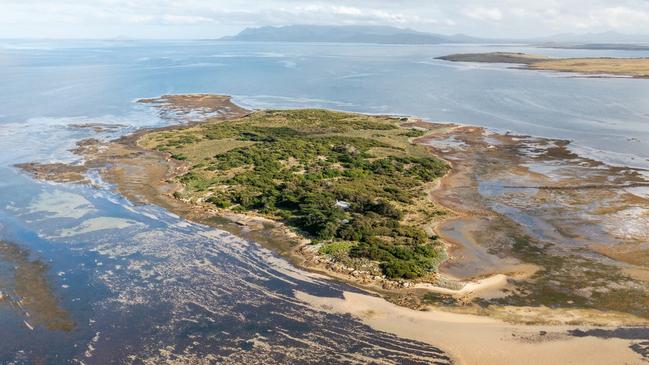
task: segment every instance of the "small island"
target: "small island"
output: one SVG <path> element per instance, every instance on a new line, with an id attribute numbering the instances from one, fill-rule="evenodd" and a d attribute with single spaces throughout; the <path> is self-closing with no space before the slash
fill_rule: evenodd
<path id="1" fill-rule="evenodd" d="M 582 253 L 576 254 L 573 238 L 592 232 L 578 229 L 593 225 L 585 215 L 571 216 L 566 212 L 590 211 L 590 216 L 609 223 L 613 230 L 631 216 L 617 214 L 647 202 L 645 198 L 625 193 L 628 187 L 645 187 L 648 183 L 640 173 L 579 157 L 568 149 L 569 141 L 492 133 L 480 127 L 425 122 L 412 117 L 369 115 L 318 109 L 278 110 L 248 110 L 236 105 L 227 95 L 189 94 L 139 100 L 155 109 L 174 124 L 156 129 L 144 129 L 106 143 L 92 138 L 78 142 L 74 152 L 84 157 L 82 164 L 36 163 L 18 165 L 41 180 L 94 184 L 86 177 L 92 170 L 133 203 L 156 204 L 188 220 L 221 229 L 274 250 L 295 265 L 378 293 L 393 303 L 415 309 L 435 308 L 496 317 L 517 323 L 578 323 L 594 325 L 647 324 L 649 316 L 646 297 L 649 287 L 637 271 L 625 271 L 630 264 L 644 271 L 647 233 L 639 229 L 619 238 L 611 232 L 611 246 L 584 246 Z M 534 232 L 491 207 L 494 200 L 528 209 L 529 213 L 550 223 L 542 231 Z M 534 166 L 560 163 L 571 169 L 591 165 L 577 178 L 569 173 L 560 177 L 540 173 Z M 514 194 L 484 196 L 479 184 L 486 181 L 508 190 L 517 189 Z M 564 231 L 567 238 L 546 239 L 546 235 Z M 595 202 L 606 202 L 608 208 L 602 211 Z M 515 177 L 517 185 L 506 182 Z"/>
<path id="2" fill-rule="evenodd" d="M 535 55 L 523 53 L 495 52 L 490 53 L 456 54 L 439 57 L 437 59 L 455 62 L 503 63 L 524 65 L 525 69 L 577 73 L 594 76 L 608 75 L 623 76 L 638 78 L 645 78 L 649 77 L 649 59 L 645 58 L 552 58 L 540 55 Z"/>
<path id="3" fill-rule="evenodd" d="M 433 233 L 430 224 L 435 216 L 444 213 L 430 204 L 427 193 L 438 179 L 448 171 L 449 166 L 431 154 L 425 146 L 413 144 L 410 139 L 425 136 L 427 129 L 405 123 L 399 118 L 355 114 L 315 109 L 300 110 L 268 110 L 254 112 L 244 117 L 225 121 L 215 120 L 191 127 L 145 134 L 138 142 L 143 147 L 169 153 L 172 158 L 188 166 L 186 172 L 178 177 L 183 189 L 174 193 L 175 198 L 194 204 L 207 205 L 217 210 L 265 218 L 282 223 L 317 244 L 320 254 L 332 256 L 348 266 L 392 279 L 416 279 L 432 274 L 444 257 L 443 246 Z"/>

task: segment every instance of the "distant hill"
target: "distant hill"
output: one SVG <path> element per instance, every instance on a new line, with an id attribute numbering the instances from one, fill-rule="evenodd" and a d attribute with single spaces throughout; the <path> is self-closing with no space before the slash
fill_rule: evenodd
<path id="1" fill-rule="evenodd" d="M 248 28 L 236 35 L 222 38 L 220 40 L 269 42 L 321 42 L 344 43 L 366 43 L 389 44 L 429 44 L 452 43 L 482 43 L 487 41 L 480 39 L 460 34 L 454 35 L 444 35 L 420 32 L 412 30 L 386 26 L 324 26 L 302 25 L 292 25 L 279 27 L 268 26 L 256 28 Z"/>
<path id="2" fill-rule="evenodd" d="M 510 38 L 488 39 L 469 36 L 462 34 L 449 35 L 421 32 L 410 29 L 385 26 L 345 26 L 323 25 L 292 25 L 278 27 L 268 26 L 253 28 L 247 28 L 236 35 L 221 38 L 221 40 L 266 42 L 316 42 L 349 43 L 402 44 L 431 44 L 454 43 L 507 44 L 527 44 L 551 48 L 612 49 L 632 49 L 642 50 L 649 42 L 649 36 L 643 35 L 631 35 L 613 32 L 578 34 L 559 34 L 546 37 L 522 39 Z"/>

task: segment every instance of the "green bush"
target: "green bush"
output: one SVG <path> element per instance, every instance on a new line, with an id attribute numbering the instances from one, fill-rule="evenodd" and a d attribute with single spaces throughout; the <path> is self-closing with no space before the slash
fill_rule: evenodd
<path id="1" fill-rule="evenodd" d="M 231 200 L 228 198 L 220 196 L 210 196 L 206 201 L 213 204 L 219 208 L 227 208 L 231 206 Z"/>
<path id="2" fill-rule="evenodd" d="M 339 241 L 323 245 L 318 251 L 322 254 L 329 255 L 337 259 L 341 259 L 344 258 L 348 255 L 349 251 L 355 244 L 354 242 Z"/>
<path id="3" fill-rule="evenodd" d="M 349 253 L 350 257 L 364 257 L 379 262 L 382 270 L 385 275 L 390 278 L 398 278 L 411 279 L 422 276 L 435 270 L 440 257 L 438 251 L 430 244 L 419 244 L 410 246 L 389 244 L 376 240 L 369 240 L 369 242 L 362 242 L 351 248 Z"/>
<path id="4" fill-rule="evenodd" d="M 420 137 L 426 134 L 426 132 L 422 130 L 415 129 L 411 129 L 406 132 L 401 134 L 407 137 Z"/>

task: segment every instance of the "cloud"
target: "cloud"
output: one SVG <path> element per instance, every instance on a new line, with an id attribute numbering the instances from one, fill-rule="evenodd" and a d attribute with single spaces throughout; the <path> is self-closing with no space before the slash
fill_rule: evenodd
<path id="1" fill-rule="evenodd" d="M 317 3 L 313 3 L 305 5 L 291 3 L 279 8 L 266 9 L 260 12 L 262 18 L 267 14 L 266 24 L 282 25 L 299 23 L 304 24 L 351 24 L 392 25 L 436 23 L 436 19 L 424 19 L 414 14 L 410 14 L 399 12 L 389 8 L 367 7 Z"/>
<path id="2" fill-rule="evenodd" d="M 195 24 L 207 23 L 211 23 L 215 20 L 210 18 L 199 16 L 175 15 L 170 14 L 166 14 L 159 17 L 159 18 L 162 23 L 178 25 Z"/>
<path id="3" fill-rule="evenodd" d="M 335 24 L 388 25 L 413 28 L 418 30 L 445 33 L 465 33 L 483 36 L 528 36 L 575 32 L 595 32 L 613 30 L 635 33 L 649 33 L 649 0 L 510 0 L 315 0 L 56 0 L 0 0 L 0 37 L 41 36 L 77 36 L 104 37 L 117 33 L 137 37 L 214 37 L 234 33 L 247 26 L 302 24 Z"/>
<path id="4" fill-rule="evenodd" d="M 619 29 L 632 27 L 640 25 L 649 27 L 649 10 L 634 9 L 617 5 L 616 7 L 605 8 L 594 12 L 591 16 L 594 24 L 607 26 L 612 28 Z"/>
<path id="5" fill-rule="evenodd" d="M 464 14 L 470 18 L 480 20 L 484 20 L 499 21 L 503 19 L 503 14 L 501 10 L 497 8 L 474 7 L 469 9 L 465 10 Z"/>

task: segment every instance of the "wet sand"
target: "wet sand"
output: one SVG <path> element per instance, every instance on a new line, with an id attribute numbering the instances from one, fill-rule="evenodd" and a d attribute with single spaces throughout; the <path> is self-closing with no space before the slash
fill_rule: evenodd
<path id="1" fill-rule="evenodd" d="M 456 212 L 459 217 L 437 225 L 437 232 L 449 245 L 450 258 L 440 270 L 461 279 L 470 280 L 501 274 L 508 275 L 507 296 L 495 299 L 483 298 L 477 300 L 482 306 L 491 304 L 520 306 L 541 304 L 557 308 L 579 308 L 593 310 L 594 317 L 613 312 L 626 312 L 633 323 L 641 324 L 647 319 L 646 304 L 649 299 L 649 289 L 646 272 L 648 261 L 642 259 L 646 253 L 649 200 L 643 189 L 648 183 L 644 171 L 625 167 L 611 166 L 574 154 L 566 141 L 490 133 L 481 128 L 458 126 L 446 133 L 427 137 L 419 141 L 430 145 L 434 153 L 453 164 L 453 175 L 444 180 L 433 198 Z M 593 320 L 588 314 L 583 320 Z"/>
<path id="2" fill-rule="evenodd" d="M 297 293 L 298 298 L 324 310 L 339 313 L 350 313 L 375 329 L 395 334 L 402 337 L 434 344 L 448 352 L 456 364 L 474 364 L 491 365 L 514 364 L 547 365 L 564 364 L 639 364 L 644 363 L 641 355 L 630 348 L 636 342 L 628 339 L 602 339 L 594 337 L 575 337 L 568 333 L 575 327 L 563 326 L 520 326 L 485 317 L 436 311 L 415 311 L 386 302 L 379 298 L 353 293 L 345 293 L 345 299 L 315 297 L 301 293 Z"/>

